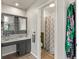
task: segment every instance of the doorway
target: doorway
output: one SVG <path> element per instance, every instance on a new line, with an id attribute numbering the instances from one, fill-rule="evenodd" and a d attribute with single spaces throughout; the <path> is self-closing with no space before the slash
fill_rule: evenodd
<path id="1" fill-rule="evenodd" d="M 48 4 L 43 7 L 42 8 L 42 13 L 41 26 L 41 59 L 54 59 L 54 54 L 55 56 L 54 51 L 55 53 L 54 49 L 55 47 L 54 46 L 55 42 L 54 44 L 55 38 L 55 27 L 54 29 L 55 25 L 55 21 L 56 17 L 55 18 L 56 12 L 56 10 L 55 3 L 50 3 Z"/>

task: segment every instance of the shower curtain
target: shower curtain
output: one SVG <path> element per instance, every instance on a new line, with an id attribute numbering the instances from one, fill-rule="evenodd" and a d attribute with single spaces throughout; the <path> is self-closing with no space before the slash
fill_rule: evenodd
<path id="1" fill-rule="evenodd" d="M 54 22 L 52 17 L 50 16 L 49 16 L 45 18 L 45 49 L 52 54 L 54 53 Z"/>

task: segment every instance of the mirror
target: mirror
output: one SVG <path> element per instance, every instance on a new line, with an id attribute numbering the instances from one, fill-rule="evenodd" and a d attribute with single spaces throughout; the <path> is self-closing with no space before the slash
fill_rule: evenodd
<path id="1" fill-rule="evenodd" d="M 26 34 L 27 32 L 27 18 L 25 17 L 12 15 L 6 14 L 2 14 L 1 21 L 1 30 L 2 34 L 0 35 L 9 36 L 11 34 Z"/>
<path id="2" fill-rule="evenodd" d="M 12 16 L 6 16 L 5 14 L 4 19 L 4 31 L 14 31 L 15 30 L 14 25 L 14 17 Z"/>
<path id="3" fill-rule="evenodd" d="M 14 21 L 14 16 L 5 14 L 2 14 L 1 24 L 1 28 L 3 32 L 3 35 L 8 36 L 10 34 L 14 34 L 15 30 Z"/>
<path id="4" fill-rule="evenodd" d="M 18 24 L 17 27 L 18 27 L 17 30 L 19 31 L 16 31 L 20 34 L 26 34 L 27 32 L 27 18 L 25 17 L 18 17 L 17 24 Z"/>
<path id="5" fill-rule="evenodd" d="M 26 18 L 23 18 L 19 17 L 19 30 L 26 30 Z"/>

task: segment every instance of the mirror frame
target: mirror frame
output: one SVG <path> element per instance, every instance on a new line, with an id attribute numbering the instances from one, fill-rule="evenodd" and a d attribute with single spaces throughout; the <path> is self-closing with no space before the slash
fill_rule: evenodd
<path id="1" fill-rule="evenodd" d="M 24 34 L 27 33 L 27 18 L 25 17 L 19 16 L 17 20 L 18 26 L 17 24 L 18 28 L 17 30 L 19 31 L 17 31 L 19 35 L 20 34 Z M 26 30 L 19 30 L 19 18 L 23 18 L 26 19 Z"/>
<path id="2" fill-rule="evenodd" d="M 9 32 L 11 34 L 27 34 L 27 17 L 20 16 L 14 15 L 3 13 L 1 15 L 1 26 L 4 26 L 4 18 L 5 14 L 7 16 L 14 16 L 14 25 L 15 31 L 5 31 L 4 30 L 3 28 L 3 34 L 4 36 L 4 31 L 5 33 Z M 26 30 L 19 30 L 19 18 L 23 18 L 26 19 Z"/>

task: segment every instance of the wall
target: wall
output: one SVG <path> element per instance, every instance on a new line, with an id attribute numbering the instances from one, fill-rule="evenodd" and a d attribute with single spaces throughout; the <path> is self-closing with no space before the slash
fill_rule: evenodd
<path id="1" fill-rule="evenodd" d="M 44 24 L 45 20 L 44 18 L 47 16 L 52 16 L 55 20 L 55 15 L 56 11 L 54 10 L 57 8 L 53 7 L 46 6 L 42 8 L 42 16 L 41 25 L 42 23 L 41 28 L 42 26 L 41 31 L 44 32 L 45 30 L 45 22 Z"/>
<path id="2" fill-rule="evenodd" d="M 13 14 L 14 15 L 25 16 L 25 10 L 19 9 L 8 5 L 2 4 L 1 12 L 4 13 Z"/>
<path id="3" fill-rule="evenodd" d="M 32 34 L 33 34 L 33 32 L 35 32 L 35 43 L 31 41 L 31 52 L 36 58 L 40 59 L 40 58 L 38 58 L 38 54 L 40 53 L 38 51 L 39 51 L 39 46 L 38 46 L 40 43 L 39 43 L 40 42 L 39 40 L 41 39 L 38 37 L 39 32 L 38 32 L 40 29 L 39 29 L 40 27 L 39 28 L 37 26 L 39 25 L 40 26 L 39 24 L 40 22 L 38 23 L 38 20 L 42 17 L 40 17 L 39 9 L 38 8 L 31 8 L 29 10 L 28 9 L 26 15 L 28 17 L 28 32 L 29 34 L 28 34 L 32 38 Z M 40 18 L 39 18 L 40 17 Z"/>
<path id="4" fill-rule="evenodd" d="M 34 9 L 30 9 L 32 10 L 28 10 L 26 15 L 28 18 L 28 30 L 29 34 L 28 34 L 32 39 L 32 35 L 34 31 L 36 34 L 36 27 L 37 23 L 36 25 L 37 18 L 36 20 L 37 15 L 35 13 L 36 10 Z M 37 54 L 37 43 L 35 39 L 35 43 L 31 41 L 31 50 L 33 54 L 34 52 L 36 56 Z"/>
<path id="5" fill-rule="evenodd" d="M 77 6 L 76 10 L 77 14 L 76 12 L 76 28 L 77 26 L 76 31 L 76 36 L 77 40 L 76 38 L 77 45 L 76 50 L 76 57 L 77 55 L 76 59 L 79 59 L 79 19 L 78 21 L 79 17 L 79 0 L 77 0 L 76 3 L 76 8 Z"/>
<path id="6" fill-rule="evenodd" d="M 6 5 L 3 5 L 2 3 L 1 13 L 6 13 L 16 15 L 21 16 L 25 16 L 25 11 L 20 9 L 16 8 Z M 2 55 L 4 56 L 8 54 L 16 52 L 16 45 L 13 45 L 9 46 L 0 48 L 2 49 Z"/>
<path id="7" fill-rule="evenodd" d="M 64 0 L 56 0 L 57 3 L 55 4 L 57 5 L 56 8 L 57 9 L 56 12 L 56 18 L 57 16 L 56 21 L 57 22 L 56 25 L 57 29 L 56 30 L 56 34 L 57 36 L 55 42 L 55 59 L 66 59 L 66 57 L 65 53 L 66 55 L 65 50 L 65 30 L 66 16 L 66 4 L 67 0 L 66 1 Z"/>
<path id="8" fill-rule="evenodd" d="M 1 0 L 0 0 L 0 20 L 1 20 Z M 1 25 L 0 25 L 0 29 L 1 29 Z M 0 39 L 0 43 L 1 43 L 1 39 Z M 1 21 L 0 21 L 0 24 L 1 24 Z M 0 30 L 0 33 L 1 33 L 1 30 Z M 0 47 L 1 47 L 1 44 L 0 44 Z M 1 53 L 1 50 L 0 50 L 0 53 Z M 0 56 L 0 59 L 1 59 L 1 56 Z M 0 37 L 1 38 L 1 36 Z M 0 34 L 1 35 L 1 34 Z M 0 54 L 1 55 L 1 54 Z"/>

